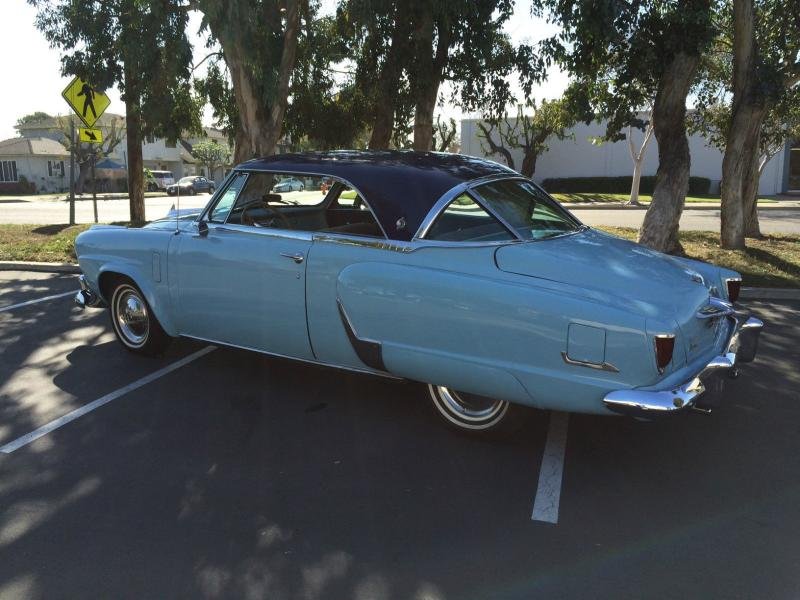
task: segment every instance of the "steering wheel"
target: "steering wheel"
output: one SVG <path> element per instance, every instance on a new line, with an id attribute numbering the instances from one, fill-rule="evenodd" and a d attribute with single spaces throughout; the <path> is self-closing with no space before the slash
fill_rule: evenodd
<path id="1" fill-rule="evenodd" d="M 258 199 L 247 202 L 243 205 L 240 219 L 242 224 L 247 225 L 251 225 L 257 227 L 265 227 L 248 214 L 251 209 L 258 207 L 266 209 L 275 215 L 281 223 L 281 228 L 288 229 L 293 229 L 293 228 L 288 220 L 276 207 L 272 206 L 264 199 Z"/>

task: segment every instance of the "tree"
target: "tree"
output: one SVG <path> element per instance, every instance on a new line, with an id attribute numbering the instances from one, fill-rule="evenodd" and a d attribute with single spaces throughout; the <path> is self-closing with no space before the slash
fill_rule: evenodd
<path id="1" fill-rule="evenodd" d="M 214 171 L 223 166 L 229 161 L 230 153 L 228 148 L 213 140 L 202 140 L 192 146 L 191 152 L 193 156 L 203 164 L 206 170 L 209 179 L 214 179 Z"/>
<path id="2" fill-rule="evenodd" d="M 301 11 L 307 22 L 314 17 L 307 1 L 295 0 L 190 0 L 185 9 L 199 9 L 203 14 L 203 25 L 211 34 L 210 44 L 218 43 L 221 50 L 218 54 L 224 61 L 224 69 L 216 59 L 210 68 L 211 81 L 207 84 L 215 93 L 209 97 L 218 119 L 225 120 L 234 134 L 235 146 L 234 161 L 238 163 L 255 157 L 273 154 L 282 135 L 292 75 L 295 67 L 301 23 Z"/>
<path id="3" fill-rule="evenodd" d="M 707 72 L 718 77 L 707 84 L 706 98 L 720 92 L 730 96 L 730 110 L 724 127 L 725 149 L 722 168 L 721 245 L 725 248 L 745 248 L 745 235 L 760 235 L 756 206 L 760 159 L 764 152 L 761 136 L 765 133 L 764 122 L 786 111 L 797 100 L 795 87 L 800 83 L 800 6 L 795 2 L 788 3 L 776 0 L 734 0 L 732 6 L 724 3 L 719 10 L 719 19 L 723 24 L 715 49 L 716 64 Z"/>
<path id="4" fill-rule="evenodd" d="M 74 151 L 75 160 L 79 167 L 79 172 L 75 187 L 76 194 L 83 194 L 86 181 L 90 174 L 92 159 L 104 158 L 111 154 L 127 135 L 123 120 L 115 118 L 111 121 L 111 127 L 105 135 L 101 144 L 82 143 L 77 138 L 73 148 L 72 141 L 72 125 L 69 118 L 59 117 L 57 123 L 61 136 L 60 142 L 70 152 Z"/>
<path id="5" fill-rule="evenodd" d="M 434 143 L 433 148 L 438 151 L 443 152 L 458 152 L 460 144 L 456 122 L 454 118 L 450 118 L 446 121 L 441 120 L 441 115 L 437 115 L 434 127 L 433 137 Z"/>
<path id="6" fill-rule="evenodd" d="M 192 48 L 185 34 L 187 15 L 178 0 L 105 0 L 100 10 L 94 2 L 76 2 L 72 0 L 28 0 L 37 10 L 36 25 L 53 46 L 62 50 L 62 72 L 66 75 L 77 75 L 101 91 L 117 84 L 125 103 L 130 217 L 132 222 L 141 223 L 145 220 L 142 144 L 145 137 L 162 137 L 175 142 L 184 130 L 195 131 L 200 130 L 200 102 L 191 94 L 190 71 Z"/>
<path id="7" fill-rule="evenodd" d="M 40 111 L 36 111 L 36 112 L 26 115 L 18 119 L 15 126 L 16 129 L 20 129 L 20 128 L 30 124 L 39 123 L 53 118 L 47 113 Z"/>
<path id="8" fill-rule="evenodd" d="M 585 2 L 578 0 L 542 0 L 534 8 L 535 13 L 541 13 L 540 7 L 561 26 L 561 31 L 543 44 L 546 54 L 574 75 L 578 82 L 586 122 L 597 117 L 608 118 L 606 139 L 619 139 L 621 131 L 632 123 L 640 109 L 653 99 L 654 134 L 659 144 L 659 161 L 653 198 L 639 233 L 639 242 L 665 252 L 680 250 L 678 227 L 688 187 L 690 158 L 686 126 L 686 99 L 702 56 L 714 36 L 710 0 L 651 0 L 636 2 Z"/>
<path id="9" fill-rule="evenodd" d="M 627 139 L 628 137 L 629 152 L 634 166 L 630 196 L 629 200 L 627 204 L 636 206 L 640 206 L 639 199 L 639 193 L 642 170 L 647 148 L 653 136 L 654 128 L 652 113 L 652 108 L 647 113 L 647 120 L 643 123 L 631 123 L 628 128 Z M 634 142 L 634 130 L 638 126 L 643 128 L 643 136 L 638 148 Z"/>
<path id="10" fill-rule="evenodd" d="M 522 161 L 520 173 L 529 178 L 535 174 L 537 158 L 550 149 L 546 141 L 552 137 L 562 140 L 572 135 L 568 131 L 576 122 L 568 101 L 563 98 L 551 101 L 545 100 L 537 107 L 535 100 L 528 101 L 527 108 L 533 108 L 533 114 L 525 114 L 523 105 L 518 105 L 516 117 L 512 125 L 508 116 L 489 119 L 486 123 L 478 122 L 478 128 L 482 131 L 478 134 L 485 154 L 501 154 L 509 167 L 516 170 L 512 151 L 518 149 L 522 151 Z M 488 148 L 482 145 L 486 142 Z"/>

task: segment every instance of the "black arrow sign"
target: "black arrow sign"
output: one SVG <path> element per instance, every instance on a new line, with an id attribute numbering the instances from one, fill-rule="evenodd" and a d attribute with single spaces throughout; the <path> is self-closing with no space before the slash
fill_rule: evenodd
<path id="1" fill-rule="evenodd" d="M 90 130 L 86 130 L 86 137 L 93 141 L 96 141 L 97 139 L 96 135 L 95 135 L 94 131 Z"/>

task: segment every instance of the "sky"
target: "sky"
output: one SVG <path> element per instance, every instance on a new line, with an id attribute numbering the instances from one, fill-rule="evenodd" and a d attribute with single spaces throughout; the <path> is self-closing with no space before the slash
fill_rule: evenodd
<path id="1" fill-rule="evenodd" d="M 3 0 L 3 17 L 0 21 L 0 56 L 4 56 L 4 91 L 0 95 L 0 140 L 17 136 L 14 126 L 19 117 L 39 110 L 54 115 L 68 115 L 68 108 L 60 93 L 71 80 L 60 75 L 60 52 L 50 48 L 48 43 L 34 25 L 36 11 L 24 0 Z M 536 41 L 554 33 L 555 27 L 529 15 L 527 1 L 518 1 L 515 13 L 505 27 L 513 42 Z M 558 97 L 567 85 L 566 75 L 556 70 L 550 73 L 549 80 L 533 92 L 537 99 Z M 190 35 L 195 48 L 195 64 L 206 55 L 205 37 L 196 34 L 200 24 L 200 16 L 196 12 L 190 16 Z M 107 111 L 118 114 L 124 114 L 124 106 L 116 89 L 106 91 L 112 102 Z M 438 109 L 443 117 L 458 119 L 475 115 L 466 115 L 456 106 L 447 104 Z M 336 4 L 336 0 L 322 0 L 322 11 L 332 11 Z M 212 125 L 211 113 L 207 110 L 203 121 L 207 125 Z M 202 66 L 196 74 L 203 74 Z M 447 92 L 446 86 L 442 91 Z"/>

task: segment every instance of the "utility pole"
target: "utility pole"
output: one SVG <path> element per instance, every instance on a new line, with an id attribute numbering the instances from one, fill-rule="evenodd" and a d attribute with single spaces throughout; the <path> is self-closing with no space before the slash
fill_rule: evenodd
<path id="1" fill-rule="evenodd" d="M 76 142 L 75 137 L 75 132 L 74 117 L 70 116 L 71 141 L 70 148 L 70 188 L 69 211 L 69 224 L 74 226 L 75 222 L 75 146 Z"/>

